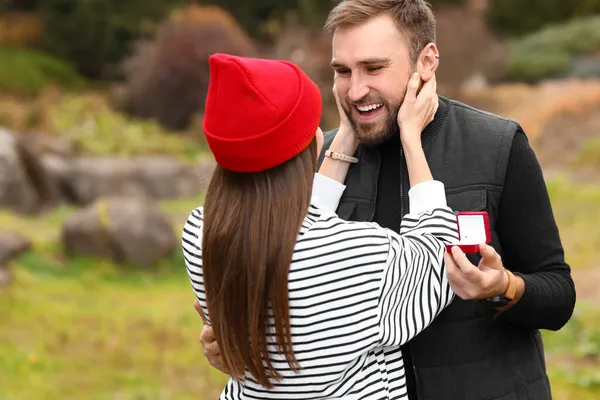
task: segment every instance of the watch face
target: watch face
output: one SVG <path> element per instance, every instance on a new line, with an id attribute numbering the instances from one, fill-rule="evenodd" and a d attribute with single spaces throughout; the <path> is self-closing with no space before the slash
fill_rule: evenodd
<path id="1" fill-rule="evenodd" d="M 487 302 L 495 307 L 502 307 L 508 305 L 510 301 L 506 296 L 502 295 L 500 296 L 495 296 L 486 300 Z"/>

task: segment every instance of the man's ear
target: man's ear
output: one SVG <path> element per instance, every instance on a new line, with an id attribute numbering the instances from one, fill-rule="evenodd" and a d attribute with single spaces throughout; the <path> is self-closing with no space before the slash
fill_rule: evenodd
<path id="1" fill-rule="evenodd" d="M 433 76 L 437 70 L 439 63 L 439 51 L 434 43 L 429 43 L 424 47 L 419 56 L 417 62 L 417 71 L 420 75 L 422 80 L 426 82 L 430 80 Z"/>

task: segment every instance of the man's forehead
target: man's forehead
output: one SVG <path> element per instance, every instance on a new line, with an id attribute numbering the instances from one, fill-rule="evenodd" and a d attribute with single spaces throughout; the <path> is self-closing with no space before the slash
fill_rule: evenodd
<path id="1" fill-rule="evenodd" d="M 403 37 L 395 27 L 376 32 L 377 28 L 363 29 L 359 28 L 345 29 L 334 33 L 332 43 L 332 64 L 356 65 L 368 63 L 375 60 L 386 60 L 391 61 L 405 58 L 408 53 L 408 47 Z"/>
<path id="2" fill-rule="evenodd" d="M 393 46 L 365 46 L 364 48 L 352 47 L 347 49 L 334 47 L 332 53 L 331 66 L 343 65 L 348 67 L 355 66 L 366 66 L 376 64 L 384 66 L 407 59 L 408 54 L 407 50 L 400 45 Z"/>

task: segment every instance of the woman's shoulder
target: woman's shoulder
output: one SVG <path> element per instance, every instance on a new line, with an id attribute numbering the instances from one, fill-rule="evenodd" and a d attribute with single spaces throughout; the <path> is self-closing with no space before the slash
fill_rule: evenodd
<path id="1" fill-rule="evenodd" d="M 188 225 L 191 227 L 195 227 L 199 228 L 201 226 L 203 222 L 204 212 L 203 206 L 200 206 L 195 208 L 190 212 L 186 221 L 186 226 Z"/>
<path id="2" fill-rule="evenodd" d="M 203 213 L 204 211 L 201 205 L 190 212 L 186 221 L 183 228 L 182 235 L 182 239 L 184 246 L 189 246 L 195 251 L 199 251 L 201 242 L 203 221 Z"/>

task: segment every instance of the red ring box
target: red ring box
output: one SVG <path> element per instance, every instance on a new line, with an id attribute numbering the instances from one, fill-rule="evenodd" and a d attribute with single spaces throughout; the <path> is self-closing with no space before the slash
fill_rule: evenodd
<path id="1" fill-rule="evenodd" d="M 478 253 L 480 244 L 487 244 L 491 242 L 491 234 L 488 213 L 484 211 L 482 212 L 460 212 L 456 214 L 458 229 L 459 241 L 456 243 L 446 245 L 446 250 L 450 253 L 452 247 L 457 246 L 465 253 Z"/>

